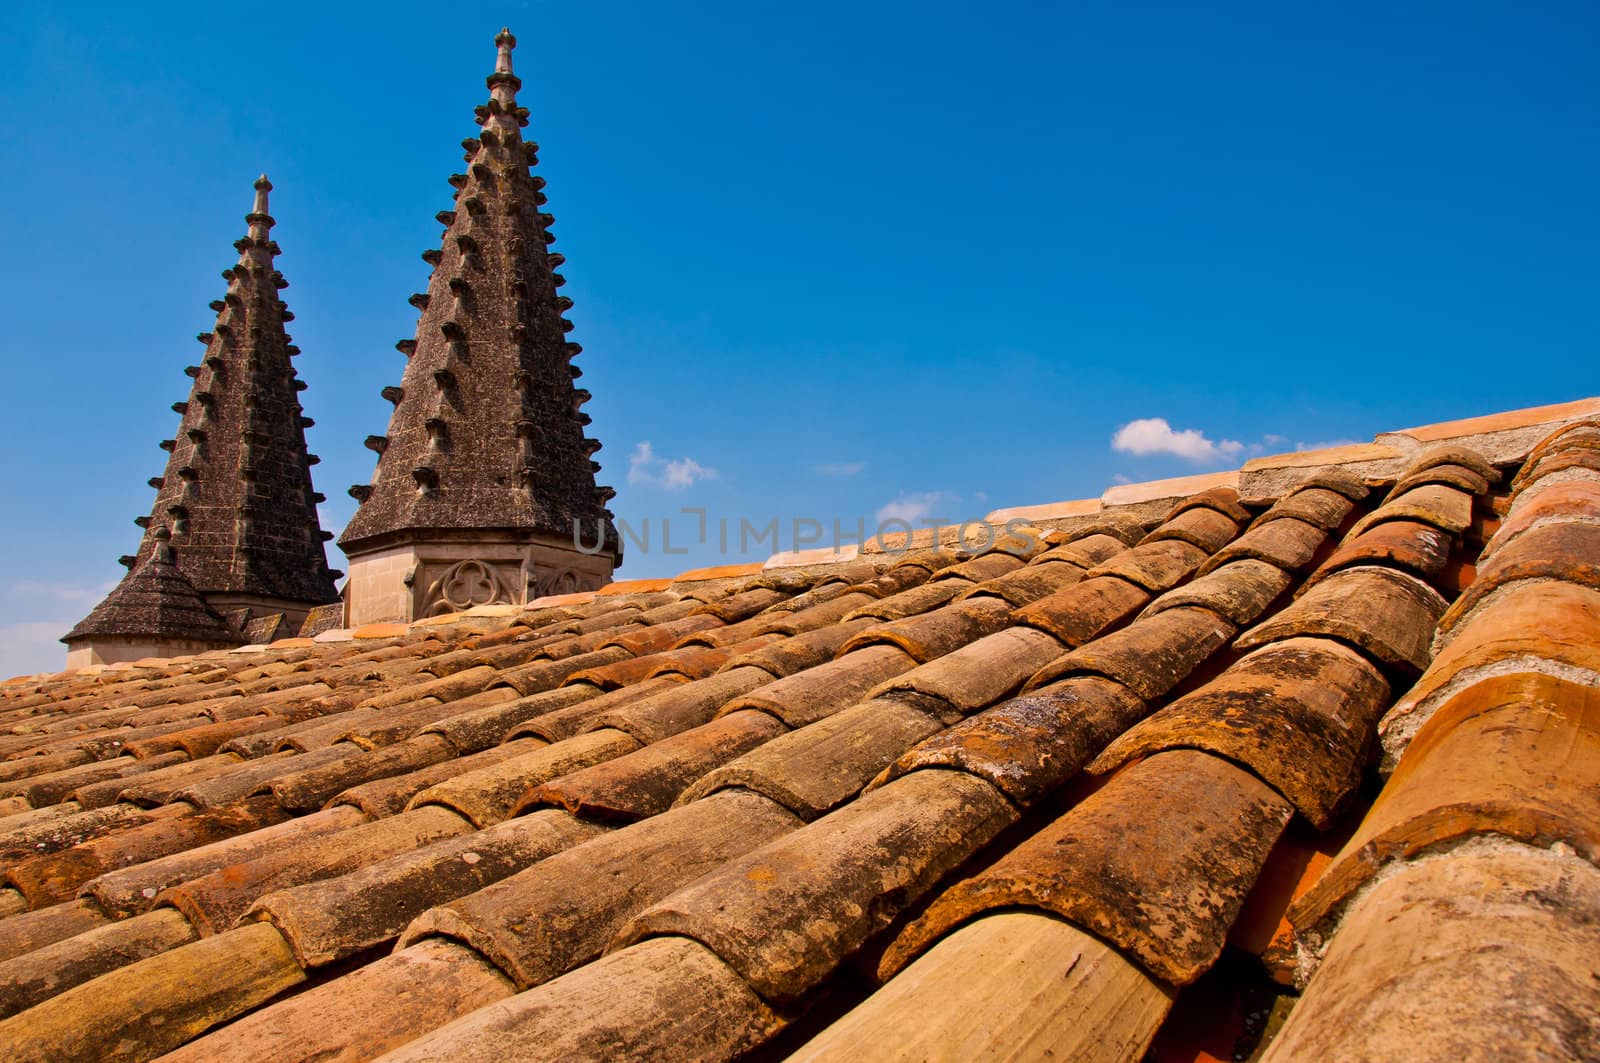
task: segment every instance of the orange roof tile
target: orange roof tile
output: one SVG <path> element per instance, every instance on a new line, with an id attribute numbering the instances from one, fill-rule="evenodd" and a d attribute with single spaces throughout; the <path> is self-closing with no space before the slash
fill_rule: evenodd
<path id="1" fill-rule="evenodd" d="M 1099 511 L 1101 507 L 1101 499 L 1093 498 L 1004 508 L 995 510 L 985 516 L 985 522 L 1002 526 L 1012 520 L 1037 522 L 1091 515 Z"/>
<path id="2" fill-rule="evenodd" d="M 1232 488 L 1238 487 L 1239 471 L 1228 471 L 1114 486 L 1103 494 L 1100 501 L 1103 507 L 1125 506 L 1138 503 L 1183 497 L 1217 487 Z"/>
<path id="3" fill-rule="evenodd" d="M 1315 450 L 1291 452 L 1254 458 L 1246 462 L 1240 470 L 1245 473 L 1271 469 L 1296 469 L 1319 468 L 1325 466 L 1396 460 L 1404 456 L 1397 447 L 1374 443 L 1358 444 Z"/>
<path id="4" fill-rule="evenodd" d="M 1409 437 L 1420 442 L 1431 442 L 1515 429 L 1551 426 L 1564 421 L 1600 416 L 1600 398 L 1587 398 L 1564 403 L 1522 409 L 1398 430 L 1395 434 Z"/>
<path id="5" fill-rule="evenodd" d="M 656 592 L 665 590 L 672 584 L 673 580 L 668 578 L 660 579 L 645 579 L 625 580 L 611 583 L 595 592 L 597 596 L 601 597 L 635 593 Z"/>
<path id="6" fill-rule="evenodd" d="M 528 603 L 528 608 L 539 608 L 587 603 L 595 598 L 597 592 L 591 591 L 585 591 L 565 594 L 547 596 L 535 599 Z"/>
<path id="7" fill-rule="evenodd" d="M 673 582 L 683 583 L 740 577 L 759 573 L 764 566 L 761 562 L 734 564 L 701 568 L 685 571 L 675 576 Z"/>
<path id="8" fill-rule="evenodd" d="M 407 624 L 401 623 L 371 623 L 353 629 L 350 633 L 353 639 L 381 639 L 397 637 L 406 634 L 409 629 Z"/>

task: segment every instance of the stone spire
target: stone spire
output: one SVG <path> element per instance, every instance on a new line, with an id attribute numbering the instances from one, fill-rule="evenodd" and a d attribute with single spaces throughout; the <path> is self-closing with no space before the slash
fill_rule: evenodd
<path id="1" fill-rule="evenodd" d="M 149 551 L 92 612 L 62 639 L 77 652 L 80 645 L 114 646 L 121 652 L 102 653 L 95 657 L 87 655 L 78 663 L 106 663 L 149 656 L 169 656 L 240 644 L 240 638 L 177 567 L 169 529 L 158 527 L 148 535 Z"/>
<path id="2" fill-rule="evenodd" d="M 476 109 L 480 135 L 463 142 L 468 172 L 453 176 L 455 207 L 437 215 L 445 229 L 441 246 L 422 255 L 433 268 L 427 292 L 411 297 L 421 313 L 414 339 L 396 345 L 408 358 L 401 383 L 382 392 L 395 406 L 386 435 L 366 439 L 379 456 L 372 484 L 350 488 L 360 505 L 339 542 L 352 561 L 351 621 L 414 615 L 481 600 L 520 602 L 535 594 L 605 583 L 620 552 L 605 504 L 614 492 L 595 483 L 597 440 L 585 436 L 587 392 L 576 386 L 578 345 L 567 341 L 569 299 L 559 294 L 563 256 L 549 252 L 554 218 L 539 209 L 546 201 L 543 178 L 531 175 L 538 145 L 521 137 L 529 112 L 516 101 L 521 82 L 512 70 L 513 35 L 501 30 L 488 102 Z M 408 571 L 411 599 L 405 606 L 376 605 L 367 584 L 361 559 L 404 542 L 420 547 L 451 542 L 452 565 L 472 561 L 495 570 L 490 592 L 476 574 L 476 597 L 433 594 L 434 572 Z M 528 548 L 515 563 L 504 548 L 513 542 Z M 574 548 L 575 524 L 588 553 Z"/>
<path id="3" fill-rule="evenodd" d="M 310 467 L 319 460 L 306 452 L 304 429 L 314 423 L 303 415 L 298 394 L 305 389 L 290 360 L 298 353 L 283 325 L 294 317 L 277 293 L 288 285 L 273 264 L 279 247 L 269 234 L 275 222 L 268 212 L 269 182 L 264 174 L 254 183 L 255 195 L 246 235 L 234 243 L 240 254 L 237 264 L 222 272 L 229 285 L 223 298 L 210 304 L 218 315 L 212 331 L 197 336 L 206 349 L 201 363 L 184 371 L 194 380 L 188 399 L 173 406 L 181 418 L 175 437 L 160 444 L 170 454 L 163 475 L 150 481 L 157 493 L 151 514 L 136 521 L 146 531 L 137 554 L 122 559 L 136 573 L 157 553 L 158 534 L 169 536 L 178 570 L 211 607 L 240 623 L 255 616 L 283 613 L 296 623 L 312 606 L 336 601 L 335 573 L 328 568 L 316 507 L 323 498 L 312 489 Z M 157 639 L 166 633 L 155 629 L 142 634 Z"/>

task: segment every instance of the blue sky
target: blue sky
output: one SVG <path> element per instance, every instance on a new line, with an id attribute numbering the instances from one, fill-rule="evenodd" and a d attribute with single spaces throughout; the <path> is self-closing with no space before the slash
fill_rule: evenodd
<path id="1" fill-rule="evenodd" d="M 619 518 L 651 529 L 650 550 L 632 549 L 620 576 L 655 576 L 722 560 L 715 522 L 771 521 L 978 516 L 992 508 L 1096 495 L 1109 484 L 1235 466 L 1252 454 L 1370 436 L 1381 430 L 1593 394 L 1599 341 L 1600 11 L 1593 3 L 1263 4 L 828 3 L 388 4 L 366 10 L 284 2 L 271 5 L 28 5 L 12 11 L 0 50 L 0 204 L 10 252 L 0 260 L 5 361 L 0 572 L 0 675 L 60 665 L 59 637 L 123 572 L 115 557 L 132 549 L 188 379 L 259 171 L 269 172 L 311 432 L 325 528 L 338 531 L 354 508 L 344 489 L 371 476 L 364 436 L 383 431 L 401 355 L 438 227 L 501 24 L 511 25 L 571 297 L 594 425 Z M 1160 418 L 1123 435 L 1181 453 L 1114 450 L 1123 427 Z M 706 509 L 713 532 L 701 546 L 684 506 Z M 663 517 L 687 554 L 662 552 Z"/>

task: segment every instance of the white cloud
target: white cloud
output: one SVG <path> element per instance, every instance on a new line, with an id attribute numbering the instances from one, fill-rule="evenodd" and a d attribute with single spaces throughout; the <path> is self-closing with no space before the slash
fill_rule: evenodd
<path id="1" fill-rule="evenodd" d="M 629 459 L 628 482 L 632 485 L 646 485 L 659 487 L 669 491 L 682 491 L 700 480 L 715 479 L 720 475 L 715 469 L 703 465 L 691 458 L 664 459 L 656 455 L 650 442 L 643 441 L 637 444 Z"/>
<path id="2" fill-rule="evenodd" d="M 862 472 L 866 467 L 866 461 L 854 461 L 852 462 L 839 462 L 822 464 L 815 467 L 815 471 L 825 476 L 847 477 L 854 476 Z"/>
<path id="3" fill-rule="evenodd" d="M 1199 463 L 1234 457 L 1246 450 L 1244 444 L 1234 440 L 1213 441 L 1196 429 L 1174 430 L 1165 418 L 1143 418 L 1125 424 L 1112 436 L 1111 445 L 1114 450 L 1139 456 L 1169 454 Z"/>
<path id="4" fill-rule="evenodd" d="M 0 679 L 21 675 L 59 671 L 64 667 L 66 648 L 59 640 L 72 626 L 71 622 L 49 621 L 29 621 L 0 626 Z"/>
<path id="5" fill-rule="evenodd" d="M 1121 473 L 1118 473 L 1113 476 L 1113 482 L 1118 485 L 1125 485 L 1133 482 L 1131 477 Z"/>
<path id="6" fill-rule="evenodd" d="M 876 521 L 900 520 L 913 524 L 933 514 L 935 508 L 947 502 L 954 502 L 958 496 L 946 491 L 933 491 L 929 492 L 903 492 L 893 500 L 879 508 L 876 513 Z"/>
<path id="7" fill-rule="evenodd" d="M 1329 449 L 1357 445 L 1360 441 L 1347 438 L 1340 438 L 1331 440 L 1308 442 L 1295 442 L 1295 451 L 1307 451 Z"/>

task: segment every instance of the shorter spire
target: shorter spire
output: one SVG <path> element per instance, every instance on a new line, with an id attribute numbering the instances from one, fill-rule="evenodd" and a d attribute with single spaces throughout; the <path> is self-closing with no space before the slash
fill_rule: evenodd
<path id="1" fill-rule="evenodd" d="M 238 645 L 243 640 L 207 602 L 177 566 L 169 529 L 163 525 L 150 532 L 155 548 L 143 563 L 136 564 L 103 601 L 61 640 L 69 644 L 107 637 L 178 641 L 182 643 L 222 646 Z"/>

